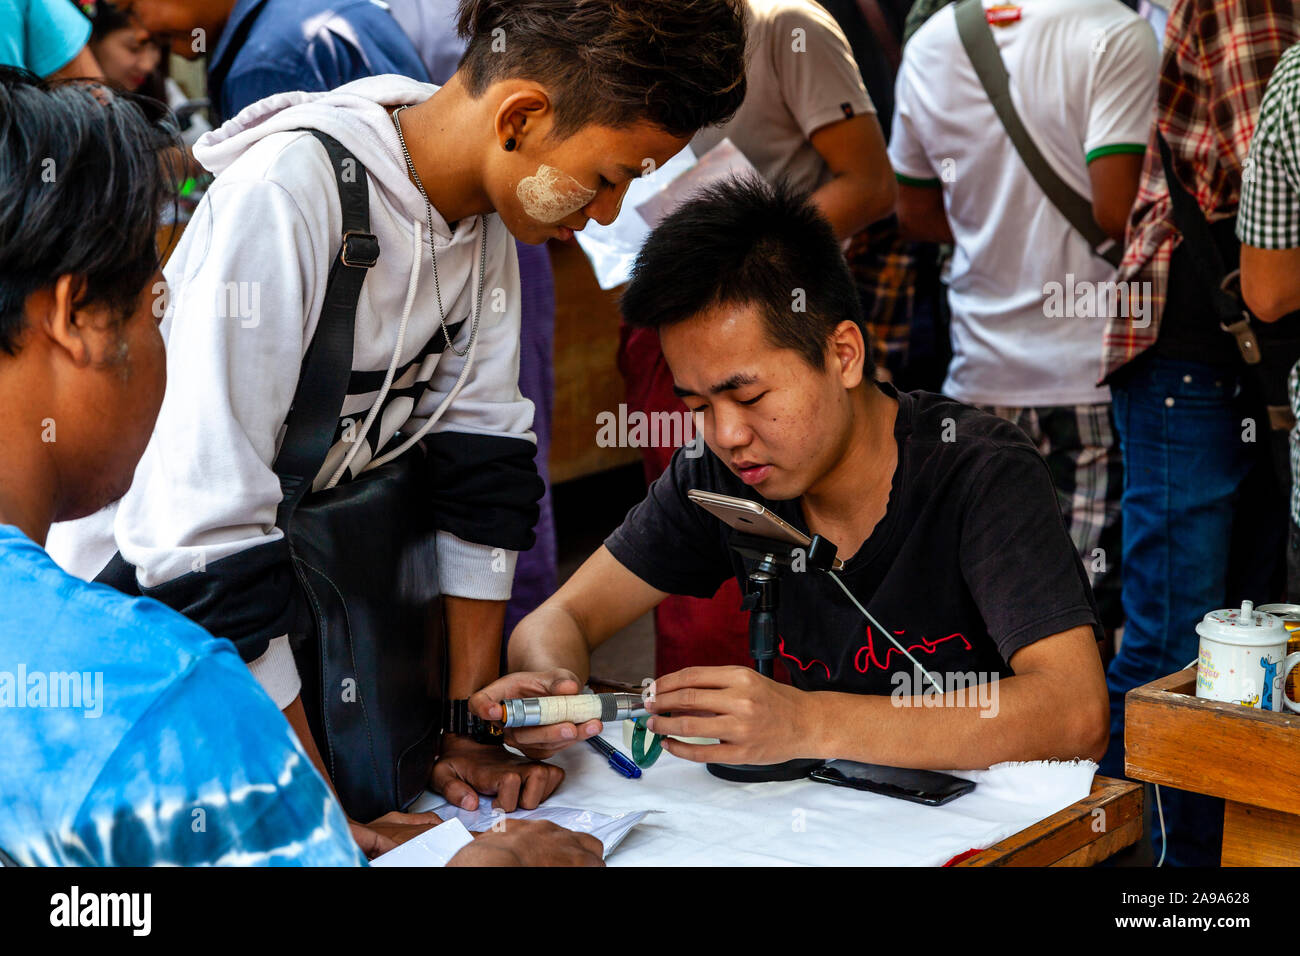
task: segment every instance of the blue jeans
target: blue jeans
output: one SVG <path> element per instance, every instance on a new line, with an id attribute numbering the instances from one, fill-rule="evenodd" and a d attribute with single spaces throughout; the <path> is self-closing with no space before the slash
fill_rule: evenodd
<path id="1" fill-rule="evenodd" d="M 1114 412 L 1124 467 L 1122 593 L 1126 622 L 1120 649 L 1107 670 L 1112 720 L 1110 745 L 1099 772 L 1120 778 L 1124 770 L 1124 695 L 1131 689 L 1180 670 L 1196 659 L 1199 640 L 1194 628 L 1207 611 L 1228 606 L 1230 553 L 1242 486 L 1256 467 L 1267 468 L 1267 422 L 1261 425 L 1254 445 L 1244 441 L 1238 376 L 1198 362 L 1153 357 L 1144 361 L 1128 381 L 1112 389 Z M 1161 794 L 1168 840 L 1167 865 L 1218 865 L 1222 832 L 1223 801 L 1162 787 Z M 1152 839 L 1157 857 L 1162 845 L 1154 813 Z"/>

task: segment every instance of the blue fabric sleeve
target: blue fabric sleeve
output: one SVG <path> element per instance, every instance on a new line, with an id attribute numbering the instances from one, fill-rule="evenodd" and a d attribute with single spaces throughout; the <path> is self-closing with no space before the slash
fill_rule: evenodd
<path id="1" fill-rule="evenodd" d="M 23 65 L 40 76 L 45 77 L 67 65 L 86 44 L 91 32 L 91 22 L 68 0 L 29 0 L 25 25 L 26 61 Z"/>
<path id="2" fill-rule="evenodd" d="M 220 88 L 221 101 L 218 105 L 222 117 L 229 119 L 251 104 L 275 94 L 294 91 L 319 91 L 323 89 L 314 81 L 298 72 L 258 66 L 241 70 L 226 77 Z"/>
<path id="3" fill-rule="evenodd" d="M 122 739 L 80 806 L 73 827 L 89 865 L 365 866 L 365 858 L 352 839 L 343 811 L 299 744 L 291 727 L 258 685 L 229 644 L 201 657 L 167 689 Z"/>

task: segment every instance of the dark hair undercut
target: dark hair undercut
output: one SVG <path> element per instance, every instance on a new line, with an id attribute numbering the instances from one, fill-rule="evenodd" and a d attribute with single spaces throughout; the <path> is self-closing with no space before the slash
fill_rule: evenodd
<path id="1" fill-rule="evenodd" d="M 545 84 L 554 93 L 555 137 L 565 138 L 590 124 L 622 129 L 644 120 L 678 137 L 689 137 L 704 127 L 725 123 L 743 103 L 746 89 L 744 0 L 460 0 L 458 32 L 469 44 L 459 66 L 469 93 L 478 98 L 493 81 L 525 77 Z"/>
<path id="2" fill-rule="evenodd" d="M 118 323 L 128 316 L 159 263 L 155 237 L 164 203 L 175 195 L 173 178 L 163 160 L 163 151 L 179 144 L 164 107 L 153 101 L 87 81 L 46 82 L 26 71 L 0 66 L 0 351 L 15 356 L 24 330 L 24 308 L 29 295 L 71 273 L 85 279 L 77 307 L 104 306 Z"/>
<path id="3" fill-rule="evenodd" d="M 846 319 L 863 328 L 862 308 L 856 286 L 831 226 L 809 198 L 782 180 L 773 185 L 754 177 L 728 179 L 704 188 L 662 221 L 641 248 L 620 304 L 627 323 L 635 327 L 660 329 L 689 319 L 711 308 L 728 305 L 757 307 L 772 345 L 794 351 L 815 370 L 824 369 L 827 345 L 836 327 Z M 868 346 L 863 374 L 870 379 L 874 365 Z"/>

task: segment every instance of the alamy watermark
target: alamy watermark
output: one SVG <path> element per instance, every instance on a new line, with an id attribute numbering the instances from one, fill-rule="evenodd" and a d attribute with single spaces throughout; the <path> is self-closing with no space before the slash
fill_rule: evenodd
<path id="1" fill-rule="evenodd" d="M 693 415 L 685 411 L 657 411 L 648 413 L 640 410 L 628 411 L 627 404 L 621 403 L 617 412 L 603 411 L 596 415 L 597 434 L 596 445 L 602 448 L 682 448 L 686 458 L 698 458 L 703 454 L 705 446 L 702 437 L 696 428 Z"/>
<path id="2" fill-rule="evenodd" d="M 55 708 L 82 709 L 84 718 L 99 718 L 103 712 L 103 672 L 62 672 L 28 671 L 25 664 L 18 664 L 15 672 L 0 670 L 0 708 Z"/>
<path id="3" fill-rule="evenodd" d="M 51 927 L 118 927 L 131 929 L 134 936 L 149 936 L 151 931 L 151 892 L 83 892 L 74 883 L 66 893 L 54 893 L 50 899 L 51 910 L 49 920 Z"/>
<path id="4" fill-rule="evenodd" d="M 1050 281 L 1043 285 L 1043 313 L 1046 318 L 1129 318 L 1134 328 L 1145 329 L 1151 325 L 1152 282 L 1130 282 L 1076 280 L 1074 273 L 1067 273 L 1064 282 Z"/>
<path id="5" fill-rule="evenodd" d="M 210 296 L 207 314 L 223 319 L 238 320 L 242 328 L 257 328 L 261 322 L 261 283 L 257 281 L 228 281 L 216 283 L 206 290 Z M 151 290 L 155 296 L 153 311 L 155 318 L 163 318 L 170 305 L 175 305 L 177 312 L 181 311 L 183 301 L 187 301 L 185 290 L 197 287 L 183 287 L 175 293 L 168 283 L 156 282 Z M 187 294 L 198 299 L 203 293 L 191 292 Z"/>
<path id="6" fill-rule="evenodd" d="M 916 669 L 911 672 L 900 670 L 891 675 L 891 703 L 897 707 L 966 707 L 978 709 L 980 718 L 995 718 L 999 711 L 999 674 L 971 671 L 967 672 L 929 673 L 943 687 L 942 691 Z"/>

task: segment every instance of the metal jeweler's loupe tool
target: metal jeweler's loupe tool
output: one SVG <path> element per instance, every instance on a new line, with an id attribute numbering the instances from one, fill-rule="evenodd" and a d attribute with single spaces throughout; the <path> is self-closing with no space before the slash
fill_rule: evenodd
<path id="1" fill-rule="evenodd" d="M 641 695 L 628 693 L 602 693 L 569 695 L 534 698 L 511 699 L 502 701 L 503 723 L 506 728 L 551 725 L 561 723 L 579 724 L 595 719 L 605 723 L 634 719 L 649 714 Z"/>

